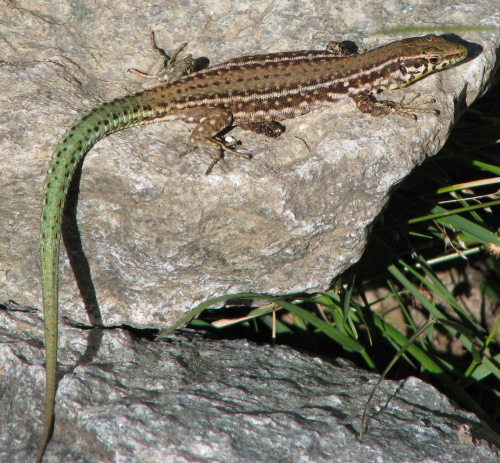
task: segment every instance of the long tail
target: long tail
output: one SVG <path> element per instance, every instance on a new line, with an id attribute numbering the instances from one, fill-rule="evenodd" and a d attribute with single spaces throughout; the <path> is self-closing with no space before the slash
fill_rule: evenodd
<path id="1" fill-rule="evenodd" d="M 63 209 L 70 183 L 79 163 L 96 142 L 109 134 L 128 127 L 149 122 L 155 118 L 156 113 L 149 104 L 146 92 L 114 100 L 96 107 L 77 119 L 64 135 L 58 145 L 52 159 L 45 182 L 42 208 L 40 249 L 41 257 L 41 275 L 44 313 L 46 360 L 46 378 L 45 409 L 43 421 L 43 431 L 36 458 L 36 463 L 41 463 L 47 445 L 51 437 L 54 418 L 55 397 L 57 385 L 56 377 L 58 334 L 58 290 L 59 252 Z"/>

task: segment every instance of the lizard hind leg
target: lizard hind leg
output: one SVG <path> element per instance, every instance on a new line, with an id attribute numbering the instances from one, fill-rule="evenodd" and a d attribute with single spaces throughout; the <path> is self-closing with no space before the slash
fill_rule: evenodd
<path id="1" fill-rule="evenodd" d="M 151 31 L 150 40 L 153 51 L 159 55 L 163 61 L 160 70 L 151 75 L 147 73 L 134 68 L 128 69 L 128 71 L 136 74 L 144 78 L 151 79 L 156 79 L 161 82 L 168 83 L 178 79 L 185 75 L 191 74 L 195 70 L 196 62 L 190 54 L 186 55 L 178 60 L 177 57 L 187 45 L 187 43 L 182 43 L 173 54 L 172 56 L 168 55 L 162 48 L 157 45 L 154 31 Z"/>
<path id="2" fill-rule="evenodd" d="M 258 122 L 242 124 L 239 125 L 242 129 L 252 131 L 256 133 L 264 135 L 271 138 L 276 138 L 286 131 L 286 127 L 280 123 L 276 121 L 265 121 L 261 122 Z"/>
<path id="3" fill-rule="evenodd" d="M 235 150 L 232 146 L 224 142 L 221 138 L 221 133 L 230 128 L 233 121 L 233 117 L 230 111 L 221 108 L 209 107 L 192 109 L 180 115 L 180 118 L 186 122 L 198 122 L 198 124 L 193 130 L 191 134 L 191 142 L 194 148 L 188 152 L 194 151 L 197 148 L 208 148 L 208 149 L 213 160 L 206 173 L 208 175 L 216 164 L 224 157 L 224 151 L 249 159 L 253 158 L 251 154 Z"/>

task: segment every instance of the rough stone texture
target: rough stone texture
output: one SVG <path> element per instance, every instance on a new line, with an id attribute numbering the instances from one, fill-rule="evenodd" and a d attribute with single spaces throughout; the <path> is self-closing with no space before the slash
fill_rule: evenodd
<path id="1" fill-rule="evenodd" d="M 61 306 L 77 320 L 88 321 L 82 305 L 89 309 L 99 306 L 103 323 L 142 326 L 165 325 L 204 299 L 229 293 L 252 291 L 275 293 L 325 289 L 332 278 L 357 260 L 363 251 L 369 226 L 381 210 L 395 185 L 423 160 L 440 149 L 456 116 L 484 89 L 494 63 L 499 33 L 465 33 L 463 39 L 482 44 L 484 51 L 476 60 L 427 79 L 404 92 L 393 92 L 386 97 L 397 99 L 421 92 L 424 98 L 435 97 L 442 116 L 422 116 L 417 123 L 399 116 L 378 119 L 360 114 L 350 103 L 288 121 L 286 133 L 276 141 L 235 129 L 233 133 L 255 157 L 251 162 L 229 156 L 210 176 L 203 176 L 209 160 L 199 153 L 179 159 L 188 142 L 189 128 L 185 123 L 172 122 L 131 129 L 102 140 L 85 159 L 78 201 L 78 229 L 70 220 L 65 227 L 76 262 L 74 275 L 62 251 Z M 79 114 L 98 103 L 139 90 L 150 83 L 126 72 L 129 67 L 152 70 L 158 62 L 149 45 L 149 30 L 157 30 L 159 41 L 171 50 L 185 40 L 194 56 L 207 56 L 213 64 L 241 54 L 323 47 L 330 40 L 353 40 L 362 48 L 371 48 L 409 35 L 373 35 L 383 25 L 429 25 L 428 5 L 400 3 L 389 8 L 381 1 L 354 4 L 350 1 L 213 2 L 209 1 L 150 2 L 106 0 L 88 1 L 21 1 L 1 3 L 0 92 L 0 224 L 0 300 L 12 299 L 28 305 L 40 305 L 38 230 L 42 184 L 49 160 L 60 136 Z M 433 6 L 433 16 L 448 24 L 499 24 L 500 12 L 490 0 L 474 1 L 474 8 L 448 0 Z M 75 283 L 75 276 L 85 297 L 85 305 Z"/>
<path id="2" fill-rule="evenodd" d="M 384 381 L 370 408 L 367 436 L 361 442 L 357 438 L 362 410 L 378 376 L 353 367 L 346 362 L 321 359 L 281 346 L 258 345 L 242 340 L 233 341 L 205 339 L 198 333 L 185 332 L 158 343 L 140 342 L 123 329 L 105 330 L 84 330 L 64 325 L 62 331 L 62 377 L 58 390 L 55 433 L 47 451 L 46 462 L 149 462 L 195 463 L 370 462 L 398 463 L 407 462 L 491 463 L 499 461 L 500 438 L 473 415 L 460 410 L 434 388 L 415 378 L 397 382 Z M 42 321 L 38 313 L 15 310 L 0 310 L 0 455 L 0 462 L 32 462 L 41 427 L 43 376 Z M 459 432 L 462 425 L 470 426 L 472 438 Z"/>

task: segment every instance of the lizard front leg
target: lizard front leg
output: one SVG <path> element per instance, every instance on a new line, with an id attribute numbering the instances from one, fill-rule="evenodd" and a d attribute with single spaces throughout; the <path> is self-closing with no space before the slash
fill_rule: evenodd
<path id="1" fill-rule="evenodd" d="M 421 108 L 413 106 L 408 106 L 402 103 L 398 103 L 390 100 L 377 100 L 371 93 L 362 93 L 352 97 L 357 107 L 361 112 L 375 116 L 380 116 L 392 114 L 395 114 L 416 120 L 417 118 L 416 114 L 427 113 L 438 115 L 440 111 L 429 108 Z M 435 102 L 435 100 L 428 100 L 421 103 L 422 104 Z"/>
<path id="2" fill-rule="evenodd" d="M 326 50 L 330 53 L 335 56 L 341 57 L 345 57 L 353 54 L 357 54 L 358 53 L 353 53 L 347 49 L 347 47 L 341 42 L 335 41 L 331 41 L 327 43 Z"/>

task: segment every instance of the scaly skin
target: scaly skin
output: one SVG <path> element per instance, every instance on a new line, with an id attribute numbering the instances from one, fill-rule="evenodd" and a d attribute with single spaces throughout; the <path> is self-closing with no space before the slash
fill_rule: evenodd
<path id="1" fill-rule="evenodd" d="M 304 51 L 240 57 L 175 80 L 168 84 L 100 105 L 77 119 L 61 140 L 52 158 L 45 185 L 41 221 L 41 263 L 46 349 L 46 386 L 44 426 L 36 463 L 41 461 L 51 435 L 55 404 L 58 324 L 58 262 L 61 231 L 62 213 L 70 182 L 79 163 L 96 142 L 114 132 L 131 126 L 169 119 L 178 119 L 199 124 L 190 135 L 194 145 L 211 147 L 219 152 L 209 169 L 220 159 L 223 150 L 244 155 L 225 145 L 218 135 L 233 124 L 273 137 L 278 136 L 285 128 L 276 122 L 304 114 L 315 108 L 333 103 L 341 98 L 350 98 L 363 113 L 374 115 L 396 114 L 416 119 L 415 113 L 438 113 L 434 110 L 409 107 L 390 101 L 376 101 L 374 94 L 387 89 L 403 88 L 426 76 L 449 67 L 463 60 L 468 52 L 465 47 L 436 36 L 424 36 L 397 41 L 362 54 L 351 54 L 339 44 L 332 42 L 326 51 Z"/>
<path id="2" fill-rule="evenodd" d="M 141 124 L 146 120 L 155 116 L 156 112 L 145 102 L 145 98 L 139 95 L 117 99 L 94 108 L 76 120 L 62 138 L 53 156 L 45 183 L 41 220 L 41 265 L 45 334 L 46 364 L 46 382 L 44 427 L 36 462 L 41 462 L 46 446 L 50 438 L 54 413 L 55 397 L 57 382 L 56 375 L 58 335 L 58 289 L 59 255 L 62 215 L 69 186 L 76 168 L 87 152 L 102 138 L 112 133 L 131 126 Z"/>

